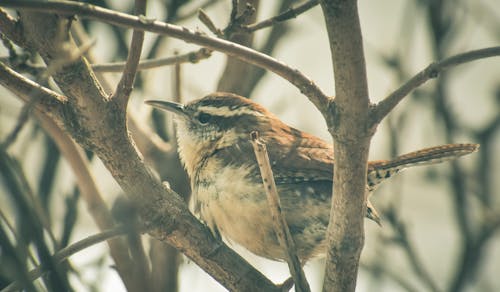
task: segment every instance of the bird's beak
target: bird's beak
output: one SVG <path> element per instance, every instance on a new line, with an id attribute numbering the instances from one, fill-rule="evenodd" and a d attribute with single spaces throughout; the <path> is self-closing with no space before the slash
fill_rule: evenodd
<path id="1" fill-rule="evenodd" d="M 171 112 L 177 115 L 185 117 L 187 116 L 186 107 L 182 104 L 168 101 L 152 100 L 146 100 L 145 103 L 154 107 Z"/>

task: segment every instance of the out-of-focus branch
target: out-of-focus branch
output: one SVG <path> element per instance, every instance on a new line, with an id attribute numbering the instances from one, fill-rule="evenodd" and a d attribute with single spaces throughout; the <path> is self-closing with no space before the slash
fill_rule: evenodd
<path id="1" fill-rule="evenodd" d="M 394 240 L 403 249 L 414 272 L 421 280 L 427 287 L 431 291 L 440 291 L 432 278 L 427 270 L 424 266 L 416 252 L 411 240 L 408 236 L 406 229 L 406 225 L 399 219 L 395 208 L 391 206 L 386 213 L 387 221 L 392 227 L 396 234 Z"/>
<path id="2" fill-rule="evenodd" d="M 360 262 L 360 267 L 376 275 L 383 275 L 391 279 L 400 286 L 406 291 L 411 292 L 417 292 L 418 290 L 414 287 L 413 287 L 411 283 L 405 279 L 404 275 L 401 275 L 401 273 L 395 272 L 387 268 L 385 264 L 374 262 L 376 263 L 368 263 Z"/>
<path id="3" fill-rule="evenodd" d="M 113 238 L 125 234 L 130 231 L 130 227 L 125 226 L 115 227 L 115 228 L 103 231 L 100 233 L 90 236 L 72 244 L 56 252 L 53 256 L 55 262 L 61 262 L 65 260 L 72 255 L 87 248 L 99 243 L 107 240 L 108 242 L 115 241 L 111 239 Z M 29 271 L 28 276 L 31 281 L 33 281 L 43 275 L 44 272 L 51 272 L 39 266 Z M 21 284 L 17 282 L 14 282 L 0 291 L 2 292 L 10 292 L 17 291 L 23 288 Z"/>
<path id="4" fill-rule="evenodd" d="M 69 164 L 73 171 L 76 178 L 76 183 L 79 188 L 83 198 L 87 205 L 87 208 L 91 216 L 95 221 L 100 230 L 110 229 L 115 225 L 112 217 L 95 182 L 95 180 L 90 170 L 89 162 L 81 148 L 49 118 L 40 113 L 36 113 L 38 119 L 44 129 L 51 137 Z M 129 256 L 128 248 L 126 242 L 122 239 L 115 239 L 108 242 L 110 254 L 116 264 L 116 268 L 123 280 L 126 287 L 138 292 L 141 283 L 137 283 L 138 276 L 134 271 L 134 265 Z"/>
<path id="5" fill-rule="evenodd" d="M 377 124 L 406 96 L 412 91 L 430 79 L 435 78 L 439 75 L 439 73 L 452 67 L 462 64 L 480 59 L 497 56 L 500 56 L 500 46 L 493 47 L 476 50 L 456 55 L 431 64 L 417 74 L 372 108 L 372 115 L 371 124 L 373 125 Z"/>

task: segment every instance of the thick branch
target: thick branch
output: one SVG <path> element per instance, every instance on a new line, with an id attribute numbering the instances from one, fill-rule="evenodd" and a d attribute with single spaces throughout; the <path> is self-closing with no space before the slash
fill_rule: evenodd
<path id="1" fill-rule="evenodd" d="M 173 37 L 211 49 L 219 51 L 249 63 L 271 71 L 287 80 L 297 87 L 303 94 L 307 96 L 320 111 L 326 116 L 326 109 L 329 103 L 329 98 L 308 78 L 300 72 L 271 57 L 246 47 L 224 40 L 203 35 L 201 33 L 190 30 L 186 28 L 142 17 L 138 17 L 87 4 L 67 1 L 49 1 L 39 2 L 15 0 L 3 0 L 0 5 L 25 10 L 32 10 L 55 13 L 62 15 L 72 15 L 77 14 L 80 16 L 98 20 L 115 25 L 169 35 Z"/>
<path id="2" fill-rule="evenodd" d="M 431 64 L 417 74 L 375 106 L 372 110 L 371 124 L 374 125 L 378 124 L 398 103 L 412 91 L 430 79 L 438 77 L 439 73 L 452 67 L 469 62 L 488 57 L 500 56 L 500 46 L 493 47 L 470 51 L 468 52 L 459 54 Z"/>
<path id="3" fill-rule="evenodd" d="M 365 188 L 366 180 L 366 167 L 372 130 L 366 127 L 369 115 L 369 104 L 366 73 L 360 25 L 357 9 L 357 0 L 323 0 L 321 3 L 326 23 L 333 63 L 336 95 L 334 107 L 330 108 L 331 112 L 327 122 L 331 134 L 334 139 L 334 185 L 331 214 L 327 234 L 328 246 L 323 291 L 355 291 L 360 254 L 364 243 L 364 216 L 366 208 Z"/>

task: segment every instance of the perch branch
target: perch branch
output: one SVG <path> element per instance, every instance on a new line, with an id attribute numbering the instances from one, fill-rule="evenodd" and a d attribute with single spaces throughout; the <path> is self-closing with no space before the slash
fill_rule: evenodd
<path id="1" fill-rule="evenodd" d="M 257 131 L 253 131 L 250 138 L 259 167 L 264 187 L 266 191 L 268 204 L 274 224 L 274 228 L 279 242 L 281 246 L 285 251 L 287 263 L 296 287 L 296 291 L 305 292 L 310 291 L 310 288 L 297 255 L 297 250 L 281 207 L 280 200 L 277 190 L 266 147 L 266 145 L 259 139 Z"/>

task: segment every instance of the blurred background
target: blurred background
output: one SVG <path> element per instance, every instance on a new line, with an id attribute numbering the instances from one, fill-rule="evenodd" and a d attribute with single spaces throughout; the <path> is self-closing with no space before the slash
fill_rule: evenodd
<path id="1" fill-rule="evenodd" d="M 374 194 L 372 201 L 382 215 L 382 227 L 366 221 L 366 239 L 358 281 L 358 291 L 500 291 L 500 285 L 500 136 L 500 60 L 497 56 L 455 67 L 417 89 L 397 107 L 379 127 L 371 145 L 370 160 L 386 159 L 408 152 L 440 144 L 468 142 L 482 144 L 479 152 L 450 163 L 411 169 L 384 183 Z M 33 254 L 43 246 L 51 252 L 99 232 L 80 194 L 72 167 L 47 132 L 14 95 L 0 86 L 0 140 L 2 147 L 0 186 L 0 289 L 15 279 L 16 263 L 25 263 L 24 269 L 32 269 L 40 260 Z M 331 141 L 321 114 L 297 89 L 276 75 L 227 58 L 224 54 L 203 52 L 196 62 L 141 71 L 138 75 L 129 109 L 129 126 L 136 144 L 150 166 L 180 194 L 189 197 L 189 186 L 175 155 L 175 142 L 170 117 L 143 105 L 143 99 L 163 99 L 187 102 L 218 90 L 234 92 L 259 102 L 290 125 Z M 498 45 L 500 41 L 500 6 L 496 0 L 379 0 L 359 2 L 370 96 L 373 102 L 378 102 L 430 63 L 465 51 Z M 257 31 L 251 36 L 240 32 L 228 33 L 226 37 L 271 55 L 304 73 L 329 95 L 335 93 L 328 40 L 320 7 L 316 6 L 297 17 Z M 192 262 L 145 235 L 141 243 L 152 268 L 155 291 L 225 291 L 222 287 Z M 71 286 L 77 291 L 126 291 L 115 269 L 106 244 L 100 243 L 73 255 L 64 270 Z M 232 9 L 232 1 L 215 1 L 149 0 L 147 16 L 213 34 L 198 18 L 198 9 L 202 7 L 218 29 L 226 29 Z M 73 23 L 72 34 L 79 43 L 95 42 L 87 57 L 96 64 L 125 61 L 132 31 L 79 18 Z M 199 47 L 171 38 L 147 33 L 142 59 L 173 57 L 199 51 Z M 86 152 L 93 178 L 108 207 L 112 207 L 122 191 L 97 158 Z M 250 1 L 257 12 L 246 19 L 247 23 L 259 22 L 308 1 Z M 287 265 L 258 258 L 240 247 L 231 245 L 263 273 L 277 283 L 286 280 L 289 274 Z M 5 40 L 0 52 L 3 63 L 16 51 L 29 64 L 17 64 L 17 69 L 33 79 L 40 59 L 16 47 L 11 48 Z M 307 263 L 305 270 L 313 291 L 321 291 L 323 261 L 319 259 Z M 133 12 L 133 1 L 85 1 L 129 14 Z M 121 74 L 95 70 L 106 91 L 112 92 Z M 43 279 L 34 283 L 34 289 L 45 290 Z M 11 258 L 14 250 L 19 258 L 15 261 Z M 45 84 L 54 88 L 54 83 L 49 80 Z M 165 260 L 156 262 L 161 253 Z M 240 13 L 246 13 L 243 4 Z"/>

